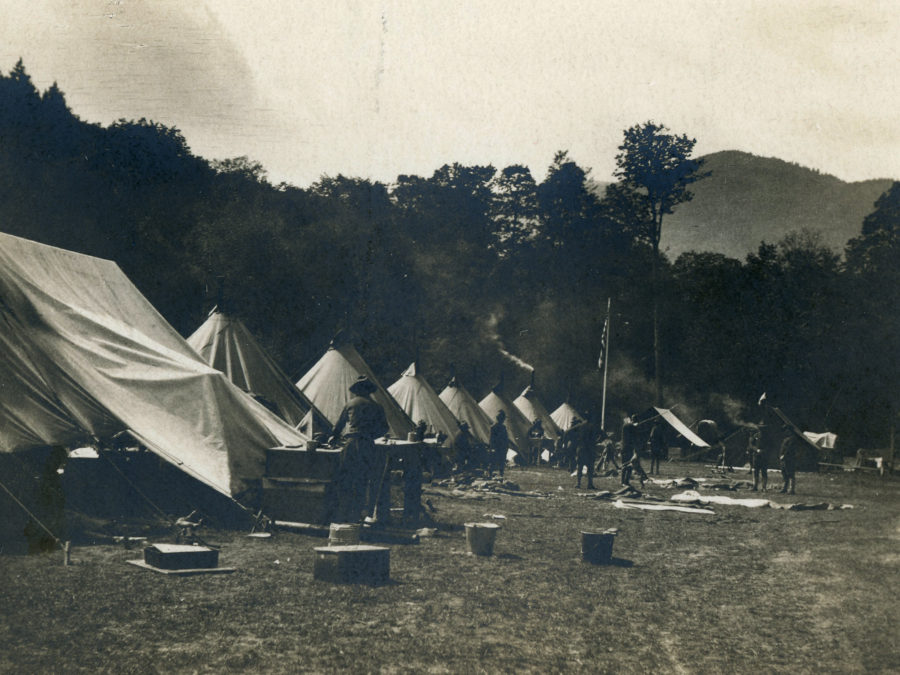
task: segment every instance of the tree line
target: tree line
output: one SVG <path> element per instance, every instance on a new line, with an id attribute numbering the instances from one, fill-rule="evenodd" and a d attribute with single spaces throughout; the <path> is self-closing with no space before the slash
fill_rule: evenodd
<path id="1" fill-rule="evenodd" d="M 72 113 L 57 85 L 39 93 L 21 61 L 0 80 L 0 220 L 6 232 L 115 261 L 181 334 L 191 334 L 216 302 L 242 319 L 295 380 L 320 356 L 337 330 L 348 330 L 376 373 L 389 385 L 414 358 L 438 390 L 454 372 L 478 398 L 501 381 L 512 398 L 533 378 L 544 401 L 553 408 L 566 398 L 582 410 L 599 406 L 603 377 L 598 365 L 607 301 L 611 299 L 608 420 L 658 403 L 683 405 L 687 422 L 703 416 L 726 426 L 758 418 L 756 403 L 763 391 L 806 429 L 839 433 L 848 448 L 887 446 L 898 409 L 900 274 L 900 183 L 882 195 L 842 254 L 829 249 L 812 231 L 791 232 L 739 260 L 700 250 L 669 260 L 658 246 L 664 216 L 690 197 L 689 184 L 704 177 L 702 161 L 690 157 L 694 142 L 650 121 L 624 131 L 615 184 L 601 186 L 564 151 L 557 152 L 539 183 L 528 167 L 443 165 L 430 176 L 400 175 L 392 184 L 346 176 L 323 176 L 307 188 L 269 182 L 264 166 L 246 158 L 211 161 L 194 155 L 179 130 L 148 120 L 120 120 L 105 127 L 85 122 Z M 653 154 L 659 140 L 668 144 L 662 157 Z"/>

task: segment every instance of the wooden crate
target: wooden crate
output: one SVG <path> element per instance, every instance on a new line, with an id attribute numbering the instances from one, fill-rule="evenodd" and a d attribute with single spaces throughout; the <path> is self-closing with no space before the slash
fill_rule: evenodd
<path id="1" fill-rule="evenodd" d="M 348 545 L 342 546 L 316 547 L 315 552 L 314 579 L 339 583 L 363 583 L 375 585 L 385 583 L 390 579 L 390 548 L 367 545 Z"/>
<path id="2" fill-rule="evenodd" d="M 150 566 L 165 570 L 182 569 L 200 569 L 217 567 L 219 550 L 201 546 L 166 544 L 159 543 L 144 547 L 144 562 Z"/>

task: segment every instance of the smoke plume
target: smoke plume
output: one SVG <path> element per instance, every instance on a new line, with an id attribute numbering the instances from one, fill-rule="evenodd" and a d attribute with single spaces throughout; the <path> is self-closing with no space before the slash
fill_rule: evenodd
<path id="1" fill-rule="evenodd" d="M 496 313 L 491 313 L 486 323 L 486 337 L 497 345 L 499 352 L 510 361 L 520 367 L 529 372 L 534 372 L 534 367 L 508 351 L 505 346 L 497 330 L 499 322 L 499 318 Z"/>

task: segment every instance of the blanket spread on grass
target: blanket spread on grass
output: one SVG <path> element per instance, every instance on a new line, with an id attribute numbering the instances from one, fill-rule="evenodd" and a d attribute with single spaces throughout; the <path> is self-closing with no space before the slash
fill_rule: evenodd
<path id="1" fill-rule="evenodd" d="M 717 495 L 702 495 L 692 489 L 672 496 L 669 501 L 684 503 L 709 505 L 707 504 L 736 505 L 751 508 L 758 508 L 767 507 L 782 510 L 839 510 L 853 509 L 852 505 L 846 504 L 838 506 L 824 502 L 811 504 L 797 503 L 783 504 L 766 499 L 756 498 L 747 498 L 743 499 Z"/>
<path id="2" fill-rule="evenodd" d="M 652 511 L 673 511 L 687 513 L 705 514 L 710 515 L 715 515 L 715 512 L 709 509 L 681 506 L 666 504 L 650 504 L 630 502 L 625 502 L 618 500 L 613 504 L 616 508 L 645 510 Z"/>

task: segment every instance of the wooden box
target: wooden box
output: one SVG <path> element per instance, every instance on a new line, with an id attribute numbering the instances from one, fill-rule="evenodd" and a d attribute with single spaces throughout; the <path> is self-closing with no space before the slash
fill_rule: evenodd
<path id="1" fill-rule="evenodd" d="M 390 548 L 367 545 L 348 545 L 341 546 L 317 547 L 315 551 L 314 579 L 342 583 L 365 583 L 374 585 L 385 583 L 390 579 Z"/>
<path id="2" fill-rule="evenodd" d="M 341 450 L 337 449 L 327 449 L 321 448 L 311 452 L 304 449 L 288 448 L 271 448 L 266 451 L 266 476 L 272 478 L 301 478 L 323 480 L 328 481 L 333 479 L 339 466 Z"/>
<path id="3" fill-rule="evenodd" d="M 215 568 L 218 564 L 218 550 L 200 546 L 166 544 L 160 543 L 144 547 L 144 563 L 157 568 L 169 570 L 178 569 L 194 569 Z"/>

